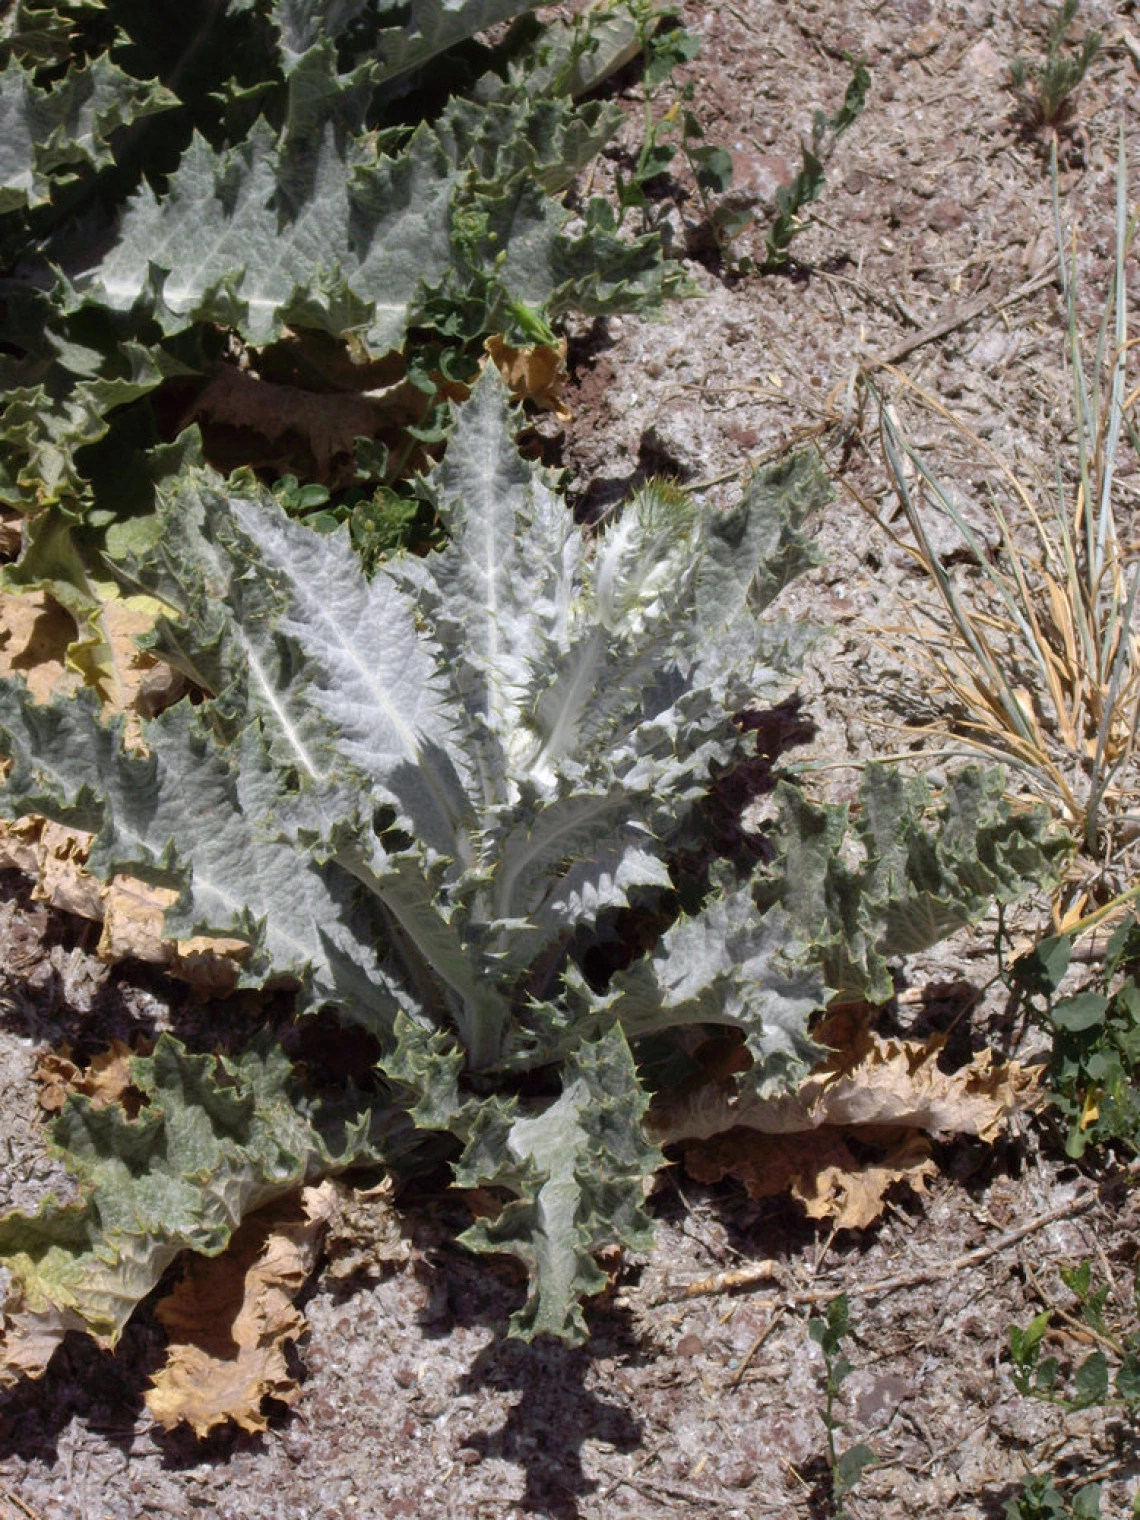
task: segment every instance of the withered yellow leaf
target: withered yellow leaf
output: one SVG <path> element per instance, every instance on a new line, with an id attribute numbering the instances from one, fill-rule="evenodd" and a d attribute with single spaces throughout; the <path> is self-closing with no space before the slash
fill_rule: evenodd
<path id="1" fill-rule="evenodd" d="M 648 1124 L 658 1143 L 707 1137 L 741 1126 L 772 1134 L 795 1134 L 825 1126 L 897 1126 L 920 1130 L 933 1136 L 969 1134 L 991 1141 L 1013 1114 L 1034 1106 L 1038 1100 L 1038 1075 L 1015 1062 L 999 1063 L 985 1050 L 957 1072 L 945 1073 L 938 1064 L 945 1042 L 937 1034 L 923 1043 L 882 1037 L 864 1027 L 850 1027 L 840 1047 L 805 1078 L 796 1092 L 767 1099 L 751 1094 L 738 1095 L 735 1082 L 727 1078 L 689 1084 L 651 1109 Z M 821 1037 L 835 1044 L 834 1024 Z"/>
<path id="2" fill-rule="evenodd" d="M 561 395 L 567 379 L 566 362 L 567 346 L 564 337 L 557 344 L 518 348 L 508 345 L 499 334 L 485 340 L 485 350 L 516 398 L 530 401 L 564 419 L 570 416 Z"/>
<path id="3" fill-rule="evenodd" d="M 187 1423 L 200 1438 L 227 1421 L 253 1433 L 268 1427 L 261 1405 L 267 1396 L 291 1404 L 300 1391 L 289 1370 L 284 1350 L 304 1335 L 307 1324 L 293 1302 L 315 1264 L 323 1231 L 336 1208 L 335 1189 L 327 1182 L 251 1216 L 236 1231 L 225 1254 L 215 1258 L 188 1257 L 182 1280 L 155 1311 L 170 1336 L 166 1362 L 154 1377 L 145 1399 L 150 1412 L 166 1430 Z"/>
<path id="4" fill-rule="evenodd" d="M 414 1248 L 404 1231 L 392 1202 L 394 1188 L 391 1178 L 386 1178 L 377 1186 L 366 1190 L 356 1189 L 339 1182 L 334 1183 L 336 1205 L 325 1244 L 328 1261 L 327 1275 L 334 1280 L 345 1280 L 360 1271 L 374 1269 L 381 1263 L 402 1263 L 411 1260 Z"/>
<path id="5" fill-rule="evenodd" d="M 81 674 L 68 666 L 67 653 L 77 634 L 76 623 L 70 614 L 39 589 L 17 594 L 0 591 L 0 676 L 9 677 L 16 675 L 24 678 L 34 701 L 48 704 L 57 693 L 67 695 L 83 685 Z"/>
<path id="6" fill-rule="evenodd" d="M 0 821 L 0 868 L 16 868 L 34 880 L 33 897 L 56 908 L 103 924 L 97 951 L 100 960 L 113 964 L 128 958 L 165 966 L 202 996 L 225 995 L 236 986 L 242 962 L 251 951 L 247 942 L 238 938 L 201 936 L 178 941 L 164 937 L 164 913 L 177 899 L 178 891 L 120 873 L 103 885 L 85 869 L 93 835 L 31 814 L 12 822 Z"/>
<path id="7" fill-rule="evenodd" d="M 742 1183 L 751 1197 L 758 1200 L 790 1191 L 811 1218 L 827 1220 L 839 1228 L 865 1228 L 881 1217 L 890 1187 L 903 1181 L 917 1191 L 925 1191 L 926 1178 L 936 1171 L 926 1136 L 903 1131 L 879 1156 L 856 1157 L 843 1130 L 827 1126 L 795 1135 L 771 1135 L 743 1128 L 685 1146 L 685 1170 L 698 1181 L 717 1182 L 730 1175 Z"/>
<path id="8" fill-rule="evenodd" d="M 148 1054 L 153 1047 L 149 1041 L 141 1040 L 135 1052 L 121 1039 L 114 1039 L 106 1050 L 96 1055 L 86 1067 L 79 1067 L 71 1059 L 69 1046 L 58 1052 L 47 1052 L 39 1058 L 34 1074 L 35 1079 L 40 1085 L 39 1098 L 40 1106 L 50 1113 L 62 1109 L 69 1093 L 74 1092 L 89 1097 L 94 1108 L 103 1108 L 123 1101 L 132 1085 L 130 1062 L 133 1053 Z"/>
<path id="9" fill-rule="evenodd" d="M 939 1035 L 921 1042 L 881 1037 L 870 1030 L 866 1017 L 845 1012 L 828 1020 L 818 1035 L 833 1051 L 792 1093 L 768 1099 L 738 1094 L 733 1062 L 717 1057 L 710 1079 L 694 1081 L 651 1108 L 647 1127 L 658 1142 L 685 1141 L 685 1167 L 699 1180 L 711 1181 L 734 1175 L 756 1199 L 790 1190 L 811 1216 L 856 1229 L 866 1226 L 881 1215 L 889 1187 L 902 1180 L 921 1192 L 934 1169 L 928 1137 L 966 1133 L 991 1142 L 1011 1115 L 1038 1102 L 1038 1076 L 1015 1063 L 998 1064 L 987 1050 L 955 1072 L 943 1072 L 937 1063 L 945 1042 Z"/>

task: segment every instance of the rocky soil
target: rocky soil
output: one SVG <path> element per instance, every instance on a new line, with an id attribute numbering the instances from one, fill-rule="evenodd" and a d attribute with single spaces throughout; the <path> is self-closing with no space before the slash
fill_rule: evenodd
<path id="1" fill-rule="evenodd" d="M 1026 1119 L 996 1144 L 946 1142 L 926 1196 L 901 1193 L 872 1230 L 828 1232 L 786 1200 L 753 1203 L 733 1184 L 704 1188 L 670 1167 L 651 1202 L 660 1226 L 653 1255 L 627 1263 L 591 1317 L 591 1341 L 579 1351 L 503 1339 L 521 1285 L 508 1267 L 470 1258 L 452 1244 L 453 1203 L 426 1191 L 381 1226 L 404 1241 L 373 1269 L 342 1280 L 318 1274 L 307 1295 L 302 1400 L 259 1436 L 156 1433 L 141 1400 L 163 1333 L 144 1306 L 114 1356 L 69 1339 L 44 1378 L 0 1400 L 0 1520 L 128 1520 L 193 1513 L 245 1520 L 344 1520 L 344 1516 L 573 1520 L 715 1513 L 719 1520 L 831 1514 L 820 1356 L 807 1320 L 840 1287 L 850 1295 L 852 1374 L 842 1390 L 840 1445 L 867 1442 L 877 1457 L 845 1502 L 852 1520 L 929 1515 L 1000 1518 L 1026 1472 L 1053 1469 L 1064 1492 L 1099 1477 L 1106 1517 L 1130 1513 L 1140 1472 L 1135 1436 L 1112 1411 L 1069 1415 L 1016 1394 L 1005 1355 L 1009 1327 L 1066 1298 L 1057 1266 L 1091 1258 L 1130 1304 L 1138 1205 L 1129 1172 L 1064 1164 L 1040 1123 Z M 708 140 L 731 148 L 738 194 L 757 219 L 723 257 L 701 230 L 701 206 L 681 178 L 656 203 L 700 293 L 652 324 L 628 318 L 583 325 L 571 334 L 570 420 L 545 441 L 569 472 L 582 515 L 597 514 L 646 473 L 667 473 L 727 504 L 749 465 L 814 440 L 837 480 L 837 497 L 818 527 L 822 565 L 790 588 L 780 609 L 821 628 L 801 689 L 803 722 L 787 755 L 825 796 L 850 797 L 859 778 L 851 762 L 915 746 L 900 727 L 935 711 L 901 627 L 907 602 L 926 594 L 911 560 L 867 514 L 899 527 L 860 372 L 891 386 L 889 363 L 922 385 L 1027 479 L 1069 470 L 1073 441 L 1047 148 L 1014 120 L 1007 61 L 1043 52 L 1047 8 L 1031 3 L 800 0 L 686 4 L 680 14 L 703 48 L 685 72 Z M 100 967 L 82 927 L 35 904 L 14 875 L 3 882 L 0 939 L 8 995 L 0 1019 L 0 1204 L 25 1204 L 65 1184 L 46 1155 L 31 1074 L 37 1051 L 69 1039 L 84 1046 L 189 1017 L 163 981 Z M 1140 177 L 1140 16 L 1132 3 L 1087 0 L 1078 22 L 1106 35 L 1060 143 L 1061 216 L 1075 230 L 1084 322 L 1094 330 L 1111 270 L 1116 137 L 1123 125 L 1134 206 Z M 964 1022 L 968 1048 L 1010 1036 L 993 970 L 993 923 L 898 971 L 900 1003 L 885 1016 L 901 1031 Z M 851 72 L 844 54 L 865 58 L 874 78 L 866 109 L 826 163 L 827 186 L 784 274 L 741 273 L 739 260 L 761 253 L 777 187 L 792 178 L 815 109 L 836 110 Z M 950 423 L 927 411 L 914 424 L 937 467 L 971 500 L 982 499 L 991 467 Z M 1140 470 L 1123 454 L 1117 496 L 1125 517 L 1140 507 Z M 1026 906 L 1016 928 L 1027 938 L 1048 923 L 1046 901 Z M 642 111 L 636 71 L 616 81 L 633 119 Z M 594 172 L 598 189 L 620 164 L 620 142 Z"/>

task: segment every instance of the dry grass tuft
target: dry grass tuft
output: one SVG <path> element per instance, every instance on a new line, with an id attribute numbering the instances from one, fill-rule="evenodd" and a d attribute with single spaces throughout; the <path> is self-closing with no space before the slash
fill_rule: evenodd
<path id="1" fill-rule="evenodd" d="M 1102 879 L 1099 890 L 1086 889 L 1079 903 L 1121 888 L 1119 853 L 1140 836 L 1140 759 L 1137 754 L 1137 724 L 1140 719 L 1140 544 L 1129 537 L 1116 483 L 1123 449 L 1140 450 L 1134 369 L 1138 339 L 1128 337 L 1126 267 L 1138 220 L 1128 213 L 1123 135 L 1117 167 L 1114 274 L 1091 359 L 1086 359 L 1078 324 L 1075 252 L 1066 248 L 1054 176 L 1054 206 L 1060 271 L 1068 318 L 1068 351 L 1077 449 L 1066 479 L 1058 463 L 1053 488 L 1030 486 L 991 446 L 900 370 L 884 366 L 895 387 L 891 402 L 868 380 L 878 404 L 883 455 L 910 531 L 909 549 L 925 572 L 934 595 L 912 609 L 912 659 L 945 700 L 952 717 L 925 731 L 1016 766 L 1027 790 L 1048 803 L 1083 852 L 1086 869 L 1095 861 Z M 993 473 L 984 534 L 973 528 L 953 492 L 904 433 L 897 407 L 905 402 L 945 420 L 983 456 Z M 936 516 L 960 537 L 961 553 L 936 553 L 931 532 Z"/>

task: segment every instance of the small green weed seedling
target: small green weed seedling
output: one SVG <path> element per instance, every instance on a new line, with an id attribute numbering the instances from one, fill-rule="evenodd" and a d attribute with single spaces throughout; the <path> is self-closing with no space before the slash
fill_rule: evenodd
<path id="1" fill-rule="evenodd" d="M 1053 1039 L 1048 1076 L 1050 1100 L 1065 1126 L 1065 1151 L 1078 1160 L 1091 1145 L 1106 1144 L 1122 1146 L 1134 1155 L 1140 1153 L 1140 1028 L 1140 921 L 1132 917 L 1119 926 L 1108 942 L 1098 986 L 1058 1000 L 1054 996 L 1069 966 L 1074 934 L 1049 937 L 1011 965 L 1012 986 Z"/>
<path id="2" fill-rule="evenodd" d="M 652 228 L 650 184 L 670 169 L 679 151 L 696 185 L 704 219 L 720 254 L 727 259 L 732 239 L 751 221 L 750 213 L 717 201 L 732 186 L 733 170 L 731 155 L 723 145 L 707 143 L 704 129 L 690 106 L 695 90 L 690 82 L 679 89 L 677 99 L 659 116 L 656 110 L 659 89 L 671 81 L 678 66 L 697 57 L 700 40 L 682 27 L 670 25 L 662 30 L 659 23 L 674 20 L 649 6 L 636 6 L 638 21 L 638 45 L 645 58 L 643 77 L 645 112 L 642 145 L 630 175 L 616 174 L 617 217 L 607 201 L 595 199 L 589 208 L 595 224 L 607 229 L 620 227 L 631 210 L 639 210 Z"/>
<path id="3" fill-rule="evenodd" d="M 666 140 L 678 129 L 682 112 L 677 101 L 659 116 L 656 109 L 660 89 L 669 82 L 679 65 L 694 60 L 700 48 L 699 39 L 682 27 L 669 24 L 662 30 L 660 22 L 671 23 L 673 18 L 661 15 L 652 5 L 639 4 L 635 10 L 639 45 L 644 57 L 642 82 L 644 101 L 643 139 L 635 163 L 628 177 L 618 171 L 616 175 L 617 214 L 616 226 L 621 227 L 630 210 L 639 210 L 647 219 L 651 201 L 646 186 L 667 172 L 676 157 L 677 144 Z M 594 215 L 613 214 L 607 203 L 596 198 L 590 205 Z"/>
<path id="4" fill-rule="evenodd" d="M 1061 1281 L 1077 1301 L 1075 1313 L 1050 1305 L 1024 1327 L 1012 1326 L 1009 1337 L 1012 1382 L 1019 1393 L 1054 1404 L 1067 1413 L 1097 1407 L 1122 1411 L 1132 1423 L 1140 1411 L 1140 1329 L 1123 1330 L 1109 1318 L 1111 1294 L 1109 1285 L 1096 1279 L 1089 1260 L 1076 1267 L 1060 1266 Z M 1101 1515 L 1099 1483 L 1082 1486 L 1069 1505 L 1058 1490 L 1051 1475 L 1034 1474 L 1025 1480 L 1022 1495 L 1006 1506 L 1008 1520 L 1084 1520 Z M 1085 1341 L 1095 1340 L 1096 1348 L 1065 1373 L 1057 1355 L 1044 1355 L 1046 1336 L 1066 1325 Z M 1133 1302 L 1140 1309 L 1140 1271 L 1133 1281 Z M 1132 1511 L 1140 1515 L 1140 1495 Z"/>
<path id="5" fill-rule="evenodd" d="M 801 141 L 802 167 L 790 184 L 781 187 L 776 194 L 777 216 L 768 232 L 762 270 L 769 273 L 788 265 L 792 241 L 808 224 L 809 219 L 801 215 L 804 208 L 819 199 L 825 184 L 825 166 L 838 140 L 853 124 L 863 110 L 871 81 L 869 72 L 861 60 L 854 63 L 854 72 L 840 109 L 830 118 L 821 110 L 817 110 L 812 127 L 811 144 Z"/>
<path id="6" fill-rule="evenodd" d="M 1085 1485 L 1075 1494 L 1070 1503 L 1057 1488 L 1051 1475 L 1034 1474 L 1025 1479 L 1021 1494 L 1005 1505 L 1005 1520 L 1100 1520 L 1100 1486 L 1096 1484 Z"/>
<path id="7" fill-rule="evenodd" d="M 1103 35 L 1097 31 L 1088 31 L 1075 50 L 1066 48 L 1066 37 L 1079 9 L 1079 0 L 1065 0 L 1056 13 L 1048 35 L 1046 55 L 1041 62 L 1031 62 L 1019 55 L 1009 64 L 1009 80 L 1016 97 L 1016 115 L 1027 130 L 1056 129 L 1065 125 L 1072 117 L 1075 93 L 1100 49 Z"/>
<path id="8" fill-rule="evenodd" d="M 845 1497 L 858 1482 L 864 1470 L 878 1460 L 874 1451 L 864 1443 L 841 1449 L 837 1437 L 845 1431 L 845 1423 L 836 1413 L 835 1406 L 840 1389 L 853 1369 L 841 1346 L 849 1330 L 849 1302 L 846 1294 L 841 1294 L 827 1305 L 825 1318 L 812 1318 L 808 1327 L 811 1338 L 820 1347 L 824 1360 L 823 1392 L 825 1405 L 820 1415 L 826 1432 L 828 1466 L 831 1478 L 831 1504 L 834 1520 L 846 1520 Z"/>

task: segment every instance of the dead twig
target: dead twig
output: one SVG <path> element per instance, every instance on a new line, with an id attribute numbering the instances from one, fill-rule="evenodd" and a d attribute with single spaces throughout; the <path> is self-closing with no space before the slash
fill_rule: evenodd
<path id="1" fill-rule="evenodd" d="M 1041 1303 L 1051 1316 L 1063 1322 L 1076 1340 L 1085 1344 L 1095 1344 L 1115 1354 L 1120 1355 L 1120 1345 L 1057 1304 L 1048 1293 L 1032 1266 L 1026 1263 L 1025 1270 L 1028 1282 Z"/>
<path id="2" fill-rule="evenodd" d="M 611 1494 L 619 1487 L 627 1487 L 649 1499 L 667 1497 L 692 1506 L 699 1506 L 708 1508 L 721 1507 L 723 1500 L 712 1495 L 703 1494 L 698 1491 L 677 1485 L 644 1478 L 628 1477 L 606 1474 L 613 1477 L 613 1482 L 607 1490 L 607 1494 Z"/>
<path id="3" fill-rule="evenodd" d="M 850 1298 L 866 1298 L 947 1278 L 979 1265 L 1053 1223 L 1078 1216 L 1090 1210 L 1098 1201 L 1096 1192 L 1087 1192 L 1075 1199 L 1000 1235 L 985 1245 L 950 1260 L 866 1283 L 814 1288 L 790 1292 L 782 1297 L 759 1302 L 758 1307 L 779 1308 L 829 1302 L 844 1293 Z M 636 1294 L 624 1295 L 617 1300 L 620 1307 L 651 1307 L 657 1304 L 696 1296 L 732 1291 L 771 1279 L 776 1275 L 774 1262 L 764 1261 L 747 1268 L 731 1270 L 690 1284 L 668 1285 L 651 1299 L 639 1299 Z"/>
<path id="4" fill-rule="evenodd" d="M 983 315 L 995 314 L 1024 299 L 1057 280 L 1057 271 L 1050 266 L 1004 297 L 995 300 L 990 294 L 984 294 L 967 303 L 946 317 L 912 335 L 883 356 L 868 361 L 872 366 L 897 364 L 917 349 L 936 341 Z"/>
<path id="5" fill-rule="evenodd" d="M 978 1265 L 1007 1250 L 1028 1236 L 1060 1220 L 1075 1217 L 1090 1210 L 1098 1202 L 1096 1192 L 1089 1192 L 997 1237 L 993 1241 L 949 1261 L 860 1285 L 811 1290 L 792 1295 L 789 1300 L 794 1303 L 829 1301 L 845 1292 L 849 1298 L 876 1296 L 899 1289 L 949 1277 Z"/>
<path id="6" fill-rule="evenodd" d="M 765 1328 L 756 1338 L 747 1351 L 733 1377 L 730 1381 L 729 1386 L 734 1389 L 740 1386 L 749 1365 L 753 1358 L 773 1332 L 784 1316 L 787 1311 L 787 1305 L 781 1305 L 774 1313 Z"/>
<path id="7" fill-rule="evenodd" d="M 38 1513 L 17 1496 L 5 1487 L 0 1489 L 0 1500 L 15 1506 L 27 1520 L 42 1520 Z"/>
<path id="8" fill-rule="evenodd" d="M 987 1413 L 985 1417 L 972 1426 L 967 1431 L 951 1444 L 939 1449 L 924 1463 L 920 1465 L 903 1464 L 906 1470 L 917 1476 L 921 1476 L 932 1470 L 936 1465 L 957 1451 L 966 1444 L 982 1429 L 990 1423 L 991 1414 Z"/>

